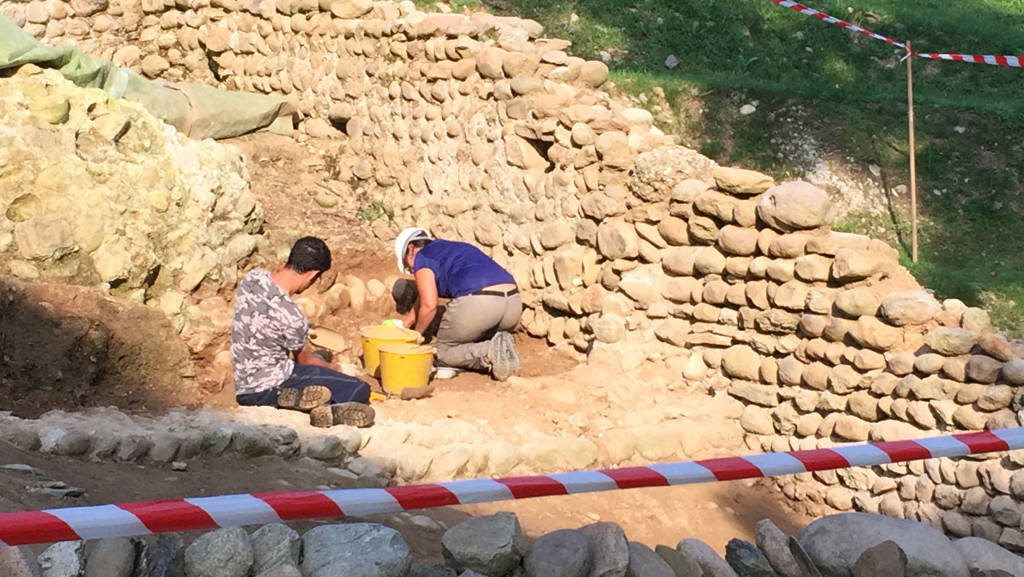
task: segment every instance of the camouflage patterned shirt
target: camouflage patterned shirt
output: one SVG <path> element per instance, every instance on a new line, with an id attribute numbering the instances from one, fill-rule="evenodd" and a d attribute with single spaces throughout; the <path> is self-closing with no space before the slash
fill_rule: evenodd
<path id="1" fill-rule="evenodd" d="M 298 305 L 272 279 L 269 272 L 264 270 L 253 270 L 244 277 L 237 290 L 231 333 L 231 346 L 236 394 L 256 393 L 279 386 L 291 375 L 294 367 L 291 352 L 301 350 L 305 345 L 309 329 L 308 321 Z"/>

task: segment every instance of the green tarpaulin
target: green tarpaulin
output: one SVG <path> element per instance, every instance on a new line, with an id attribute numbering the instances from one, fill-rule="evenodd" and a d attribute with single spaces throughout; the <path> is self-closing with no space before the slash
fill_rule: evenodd
<path id="1" fill-rule="evenodd" d="M 113 98 L 122 98 L 140 103 L 152 114 L 193 138 L 228 138 L 252 132 L 269 126 L 282 116 L 289 116 L 292 112 L 291 107 L 280 97 L 221 90 L 201 84 L 185 83 L 171 84 L 148 80 L 129 70 L 90 56 L 71 47 L 43 45 L 4 16 L 0 14 L 0 71 L 16 68 L 28 63 L 59 70 L 64 77 L 80 86 L 101 88 Z"/>

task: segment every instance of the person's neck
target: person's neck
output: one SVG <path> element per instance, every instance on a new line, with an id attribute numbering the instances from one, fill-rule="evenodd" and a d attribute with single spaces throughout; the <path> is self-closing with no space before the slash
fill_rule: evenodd
<path id="1" fill-rule="evenodd" d="M 289 295 L 294 295 L 301 285 L 301 280 L 296 272 L 286 267 L 270 273 L 271 279 L 285 292 Z"/>

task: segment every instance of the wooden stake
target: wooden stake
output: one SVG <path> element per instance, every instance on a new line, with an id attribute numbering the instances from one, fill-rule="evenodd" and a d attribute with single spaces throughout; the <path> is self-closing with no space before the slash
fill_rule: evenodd
<path id="1" fill-rule="evenodd" d="M 908 40 L 906 47 L 908 54 L 906 59 L 907 67 L 908 107 L 909 138 L 911 207 L 912 233 L 912 260 L 915 264 L 918 260 L 917 203 L 916 153 L 914 101 L 913 91 L 912 52 L 911 44 Z"/>

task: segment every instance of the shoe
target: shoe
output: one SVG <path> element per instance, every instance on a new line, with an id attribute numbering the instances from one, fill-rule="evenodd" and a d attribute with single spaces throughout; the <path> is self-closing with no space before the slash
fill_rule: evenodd
<path id="1" fill-rule="evenodd" d="M 445 380 L 453 378 L 462 372 L 462 370 L 458 368 L 449 366 L 439 362 L 437 362 L 431 369 L 430 380 Z"/>
<path id="2" fill-rule="evenodd" d="M 367 404 L 355 402 L 349 402 L 318 407 L 310 412 L 310 422 L 313 427 L 327 428 L 337 425 L 344 425 L 362 428 L 371 426 L 374 422 L 375 410 Z"/>
<path id="3" fill-rule="evenodd" d="M 312 385 L 301 388 L 287 388 L 279 390 L 277 400 L 277 404 L 278 408 L 302 411 L 307 412 L 315 408 L 329 403 L 331 399 L 331 392 L 327 387 L 316 385 Z"/>
<path id="4" fill-rule="evenodd" d="M 327 363 L 333 363 L 333 354 L 330 350 L 324 349 L 317 349 L 311 354 L 315 357 Z"/>
<path id="5" fill-rule="evenodd" d="M 433 378 L 439 380 L 444 380 L 451 379 L 458 375 L 461 371 L 455 368 L 451 367 L 437 367 L 434 373 Z"/>
<path id="6" fill-rule="evenodd" d="M 492 376 L 499 381 L 504 381 L 515 374 L 521 367 L 521 358 L 515 347 L 514 337 L 509 333 L 504 331 L 500 331 L 491 339 L 490 354 Z"/>

